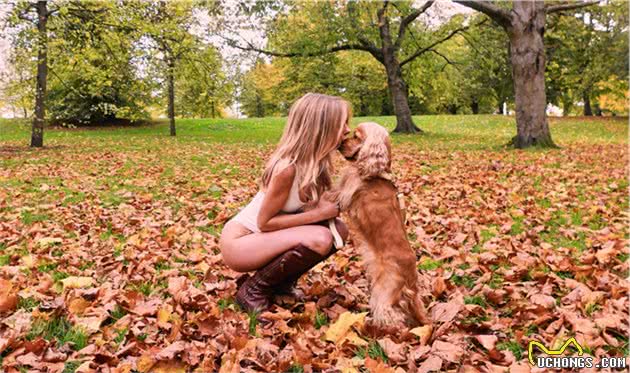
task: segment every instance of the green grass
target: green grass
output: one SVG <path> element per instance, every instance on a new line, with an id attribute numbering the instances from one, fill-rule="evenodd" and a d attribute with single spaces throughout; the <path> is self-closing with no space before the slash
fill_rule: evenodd
<path id="1" fill-rule="evenodd" d="M 7 254 L 8 255 L 0 255 L 0 266 L 4 266 L 9 264 L 11 259 L 11 256 Z"/>
<path id="2" fill-rule="evenodd" d="M 167 120 L 157 120 L 149 124 L 126 127 L 122 130 L 118 127 L 63 129 L 45 129 L 45 145 L 65 144 L 75 141 L 79 142 L 95 140 L 95 145 L 106 147 L 115 143 L 113 151 L 122 149 L 157 148 L 164 142 L 191 142 L 237 144 L 275 144 L 279 139 L 287 118 L 266 118 L 231 119 L 177 119 L 177 138 L 170 138 Z M 479 115 L 475 116 L 459 115 L 428 115 L 414 117 L 415 123 L 426 132 L 422 135 L 392 134 L 394 142 L 412 142 L 423 148 L 485 150 L 495 149 L 504 145 L 516 134 L 515 118 L 495 115 Z M 628 135 L 627 118 L 607 118 L 603 120 L 589 120 L 581 118 L 550 119 L 550 125 L 554 141 L 561 146 L 565 143 L 584 142 L 600 144 L 615 144 L 626 143 Z M 22 120 L 0 119 L 0 136 L 4 141 L 14 144 L 28 144 L 30 137 L 30 123 Z M 395 116 L 380 116 L 378 117 L 355 117 L 352 121 L 352 126 L 364 121 L 376 121 L 391 130 L 395 127 Z"/>
<path id="3" fill-rule="evenodd" d="M 36 319 L 32 324 L 31 329 L 26 336 L 27 340 L 33 340 L 38 337 L 41 337 L 49 341 L 57 341 L 59 348 L 69 342 L 71 348 L 77 351 L 87 346 L 88 336 L 82 328 L 74 326 L 64 317 L 54 317 L 48 320 Z"/>
<path id="4" fill-rule="evenodd" d="M 501 342 L 497 343 L 496 347 L 499 351 L 504 350 L 508 350 L 512 352 L 516 358 L 517 361 L 521 359 L 523 355 L 524 351 L 524 350 L 518 342 L 514 341 L 503 341 L 505 342 Z"/>
<path id="5" fill-rule="evenodd" d="M 22 298 L 21 296 L 18 301 L 18 308 L 23 309 L 30 312 L 31 311 L 35 308 L 37 308 L 40 304 L 40 302 L 36 299 L 32 297 Z"/>
<path id="6" fill-rule="evenodd" d="M 255 311 L 252 311 L 247 313 L 248 319 L 249 320 L 248 325 L 248 330 L 250 335 L 255 337 L 257 334 L 256 330 L 258 323 L 258 319 L 259 313 Z"/>
<path id="7" fill-rule="evenodd" d="M 373 359 L 381 360 L 386 363 L 388 362 L 388 357 L 383 349 L 377 341 L 371 340 L 367 347 L 360 347 L 355 351 L 355 355 L 360 358 L 364 359 L 368 356 Z"/>
<path id="8" fill-rule="evenodd" d="M 441 260 L 434 260 L 428 257 L 425 257 L 418 265 L 418 269 L 420 270 L 424 270 L 428 271 L 430 270 L 434 270 L 442 266 L 442 264 L 443 264 Z"/>
<path id="9" fill-rule="evenodd" d="M 110 317 L 115 321 L 119 320 L 120 319 L 126 315 L 127 313 L 121 306 L 117 304 L 111 312 L 110 310 Z"/>
<path id="10" fill-rule="evenodd" d="M 326 314 L 318 310 L 316 313 L 314 321 L 314 326 L 315 324 L 316 329 L 320 329 L 323 326 L 327 325 L 329 322 L 328 318 Z"/>
<path id="11" fill-rule="evenodd" d="M 473 304 L 478 305 L 482 307 L 486 307 L 487 305 L 485 298 L 482 296 L 471 296 L 473 297 L 468 296 L 463 298 L 465 299 L 464 300 L 465 304 Z"/>
<path id="12" fill-rule="evenodd" d="M 458 286 L 464 286 L 469 289 L 471 289 L 474 287 L 476 279 L 471 276 L 467 275 L 453 275 L 451 278 L 452 283 Z"/>

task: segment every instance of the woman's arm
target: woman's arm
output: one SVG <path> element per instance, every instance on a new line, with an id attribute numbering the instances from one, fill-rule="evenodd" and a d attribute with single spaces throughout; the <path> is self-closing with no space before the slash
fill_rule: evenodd
<path id="1" fill-rule="evenodd" d="M 278 230 L 296 226 L 309 224 L 334 217 L 338 216 L 339 212 L 335 203 L 321 199 L 315 209 L 301 213 L 291 214 L 284 214 L 280 211 L 288 199 L 295 175 L 295 166 L 290 166 L 272 177 L 267 188 L 257 219 L 257 223 L 260 230 L 264 232 Z"/>

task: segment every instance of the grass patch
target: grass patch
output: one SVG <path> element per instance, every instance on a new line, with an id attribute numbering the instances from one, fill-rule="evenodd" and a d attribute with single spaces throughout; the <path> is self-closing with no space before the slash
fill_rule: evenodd
<path id="1" fill-rule="evenodd" d="M 443 264 L 442 260 L 437 260 L 437 261 L 427 257 L 426 257 L 418 264 L 417 268 L 420 270 L 425 270 L 427 271 L 434 270 L 441 267 Z"/>
<path id="2" fill-rule="evenodd" d="M 37 214 L 33 213 L 30 211 L 22 211 L 21 216 L 21 218 L 22 222 L 26 225 L 32 225 L 33 223 L 46 221 L 50 219 L 50 217 L 46 214 Z"/>
<path id="3" fill-rule="evenodd" d="M 32 324 L 31 329 L 26 336 L 27 340 L 31 341 L 38 337 L 41 337 L 49 341 L 56 341 L 59 347 L 60 347 L 68 343 L 76 351 L 77 351 L 87 346 L 88 336 L 82 328 L 74 326 L 64 317 L 54 317 L 48 320 L 38 319 Z"/>
<path id="4" fill-rule="evenodd" d="M 525 229 L 523 222 L 525 217 L 521 216 L 517 216 L 519 217 L 513 217 L 513 223 L 510 229 L 509 234 L 513 236 L 523 233 Z"/>
<path id="5" fill-rule="evenodd" d="M 467 275 L 453 275 L 451 278 L 452 283 L 458 286 L 464 286 L 469 289 L 473 288 L 475 284 L 475 278 L 471 276 Z"/>
<path id="6" fill-rule="evenodd" d="M 257 335 L 256 329 L 258 324 L 258 318 L 259 312 L 253 311 L 247 313 L 249 321 L 248 330 L 250 335 L 256 337 Z"/>
<path id="7" fill-rule="evenodd" d="M 130 287 L 131 289 L 140 293 L 146 296 L 150 296 L 153 291 L 153 285 L 149 282 L 141 282 L 143 283 L 133 284 Z"/>
<path id="8" fill-rule="evenodd" d="M 11 260 L 11 256 L 7 254 L 8 255 L 0 255 L 0 266 L 2 266 L 9 265 Z"/>
<path id="9" fill-rule="evenodd" d="M 29 297 L 25 298 L 19 297 L 18 303 L 17 307 L 20 309 L 23 309 L 30 312 L 34 309 L 38 307 L 40 305 L 40 301 L 32 297 Z"/>
<path id="10" fill-rule="evenodd" d="M 524 350 L 518 342 L 514 341 L 503 341 L 505 342 L 501 342 L 497 343 L 496 348 L 500 351 L 504 350 L 508 350 L 512 352 L 518 362 L 522 358 L 524 351 Z"/>
<path id="11" fill-rule="evenodd" d="M 54 270 L 57 268 L 58 264 L 54 262 L 43 262 L 39 264 L 38 264 L 37 268 L 39 272 L 46 273 Z"/>
<path id="12" fill-rule="evenodd" d="M 80 361 L 68 361 L 64 363 L 64 368 L 62 372 L 63 373 L 75 373 L 77 368 L 83 363 Z"/>
<path id="13" fill-rule="evenodd" d="M 464 300 L 465 304 L 473 304 L 478 305 L 482 307 L 486 307 L 487 303 L 484 297 L 482 296 L 466 296 L 468 297 L 464 297 Z"/>
<path id="14" fill-rule="evenodd" d="M 386 363 L 388 362 L 388 357 L 383 349 L 377 341 L 371 340 L 367 347 L 363 346 L 358 348 L 355 352 L 355 356 L 360 357 L 358 358 L 364 359 L 368 356 L 373 359 L 380 360 Z"/>
<path id="15" fill-rule="evenodd" d="M 304 373 L 304 369 L 303 366 L 298 363 L 295 363 L 291 365 L 287 371 L 289 373 Z"/>
<path id="16" fill-rule="evenodd" d="M 115 321 L 119 320 L 127 314 L 127 311 L 117 304 L 111 312 L 110 310 L 110 317 Z"/>
<path id="17" fill-rule="evenodd" d="M 51 276 L 54 282 L 57 282 L 69 277 L 69 274 L 65 272 L 61 271 L 56 271 L 52 272 Z"/>
<path id="18" fill-rule="evenodd" d="M 328 325 L 329 321 L 329 320 L 326 314 L 317 310 L 314 321 L 314 326 L 315 324 L 316 329 L 320 329 L 323 326 Z"/>

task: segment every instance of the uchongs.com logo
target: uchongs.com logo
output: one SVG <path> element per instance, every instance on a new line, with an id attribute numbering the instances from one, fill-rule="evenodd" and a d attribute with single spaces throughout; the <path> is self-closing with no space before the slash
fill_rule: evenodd
<path id="1" fill-rule="evenodd" d="M 602 357 L 597 363 L 592 356 L 584 355 L 584 350 L 574 337 L 569 339 L 558 349 L 548 349 L 545 345 L 538 341 L 533 340 L 529 342 L 528 349 L 528 357 L 531 365 L 543 369 L 564 369 L 597 368 L 604 368 L 623 369 L 627 367 L 626 359 L 622 357 Z M 576 350 L 577 356 L 562 356 L 570 345 Z M 538 356 L 534 357 L 534 347 L 538 347 L 543 353 Z"/>

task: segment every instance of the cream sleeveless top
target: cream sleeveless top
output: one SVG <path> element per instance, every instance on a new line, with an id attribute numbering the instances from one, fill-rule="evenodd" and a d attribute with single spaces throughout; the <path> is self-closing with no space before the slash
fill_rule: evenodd
<path id="1" fill-rule="evenodd" d="M 241 224 L 251 231 L 256 233 L 261 232 L 257 224 L 257 219 L 265 194 L 261 189 L 254 197 L 250 203 L 243 208 L 237 215 L 233 217 L 230 221 L 235 221 Z M 298 179 L 296 175 L 294 179 L 288 198 L 281 210 L 286 213 L 293 213 L 300 209 L 305 203 L 300 200 L 299 191 Z"/>

